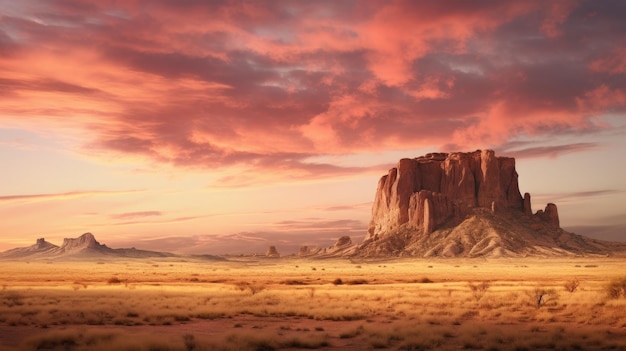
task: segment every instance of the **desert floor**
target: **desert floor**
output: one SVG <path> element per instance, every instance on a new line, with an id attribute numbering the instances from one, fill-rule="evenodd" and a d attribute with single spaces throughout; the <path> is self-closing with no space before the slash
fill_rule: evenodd
<path id="1" fill-rule="evenodd" d="M 617 258 L 457 260 L 448 259 L 434 260 L 408 259 L 361 261 L 340 260 L 271 259 L 261 258 L 233 258 L 226 262 L 178 258 L 57 262 L 0 262 L 0 350 L 287 350 L 310 349 L 339 350 L 460 350 L 626 350 L 626 260 Z"/>

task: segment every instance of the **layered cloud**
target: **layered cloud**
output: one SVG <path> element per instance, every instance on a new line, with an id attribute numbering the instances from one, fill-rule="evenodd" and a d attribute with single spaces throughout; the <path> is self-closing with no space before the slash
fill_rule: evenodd
<path id="1" fill-rule="evenodd" d="M 446 149 L 469 149 L 504 146 L 522 136 L 553 138 L 574 132 L 591 133 L 611 127 L 602 116 L 623 114 L 626 104 L 626 5 L 619 1 L 473 1 L 431 2 L 391 1 L 242 2 L 234 1 L 132 1 L 106 2 L 79 0 L 22 1 L 3 6 L 0 24 L 0 122 L 26 128 L 43 128 L 80 139 L 81 151 L 90 157 L 117 155 L 186 167 L 207 168 L 235 166 L 299 178 L 370 171 L 369 165 L 357 167 L 309 162 L 317 156 L 427 147 Z M 546 150 L 552 155 L 595 147 L 594 143 L 581 143 L 544 150 L 530 147 L 518 153 L 533 157 Z M 240 185 L 247 180 L 238 178 L 232 184 Z"/>

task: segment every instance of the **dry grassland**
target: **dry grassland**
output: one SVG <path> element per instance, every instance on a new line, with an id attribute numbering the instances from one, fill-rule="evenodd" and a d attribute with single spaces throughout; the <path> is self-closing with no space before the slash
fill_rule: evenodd
<path id="1" fill-rule="evenodd" d="M 225 262 L 171 259 L 85 262 L 0 262 L 0 350 L 296 350 L 301 349 L 356 350 L 382 349 L 395 350 L 626 350 L 626 263 L 625 259 L 417 260 L 413 259 L 357 262 L 342 260 L 319 260 L 251 258 Z"/>

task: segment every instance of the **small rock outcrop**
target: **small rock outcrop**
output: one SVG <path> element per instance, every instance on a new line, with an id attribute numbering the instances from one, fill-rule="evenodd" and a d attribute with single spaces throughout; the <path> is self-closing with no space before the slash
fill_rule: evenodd
<path id="1" fill-rule="evenodd" d="M 343 237 L 338 238 L 334 245 L 333 246 L 335 249 L 339 249 L 347 246 L 352 245 L 352 241 L 350 237 L 351 236 L 341 236 Z"/>
<path id="2" fill-rule="evenodd" d="M 305 245 L 300 247 L 298 252 L 297 255 L 301 257 L 310 255 L 314 252 L 311 251 L 313 251 L 311 247 L 307 245 Z"/>
<path id="3" fill-rule="evenodd" d="M 266 252 L 265 256 L 267 257 L 276 258 L 280 257 L 280 255 L 277 250 L 275 246 L 270 246 Z"/>
<path id="4" fill-rule="evenodd" d="M 560 223 L 558 215 L 558 210 L 556 205 L 552 203 L 548 203 L 544 210 L 539 210 L 535 215 L 544 221 L 556 228 L 560 228 Z"/>
<path id="5" fill-rule="evenodd" d="M 531 198 L 529 193 L 525 193 L 524 195 L 523 202 L 523 209 L 525 214 L 530 215 L 532 214 Z"/>
<path id="6" fill-rule="evenodd" d="M 332 246 L 325 247 L 311 246 L 306 245 L 301 247 L 300 248 L 297 255 L 300 257 L 319 258 L 323 258 L 344 257 L 351 256 L 356 248 L 350 236 L 340 236 L 335 242 Z"/>
<path id="7" fill-rule="evenodd" d="M 55 245 L 46 241 L 45 238 L 40 238 L 36 241 L 35 245 L 31 246 L 32 251 L 43 251 L 57 248 L 59 247 Z"/>

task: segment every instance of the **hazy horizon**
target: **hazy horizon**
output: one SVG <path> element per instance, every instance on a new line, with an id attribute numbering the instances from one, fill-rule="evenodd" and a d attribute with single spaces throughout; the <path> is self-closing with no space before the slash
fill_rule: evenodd
<path id="1" fill-rule="evenodd" d="M 558 204 L 562 229 L 598 239 L 626 242 L 626 165 L 622 160 L 626 147 L 626 3 L 618 1 L 390 2 L 375 1 L 238 3 L 209 1 L 108 3 L 81 0 L 0 2 L 0 158 L 3 162 L 0 189 L 0 251 L 31 245 L 40 237 L 58 245 L 66 238 L 90 232 L 109 247 L 130 247 L 171 252 L 221 254 L 274 245 L 281 250 L 307 244 L 328 246 L 345 234 L 357 242 L 365 235 L 378 179 L 401 158 L 420 156 L 430 152 L 494 149 L 498 156 L 515 156 L 521 192 L 531 193 L 534 212 L 550 202 Z"/>

